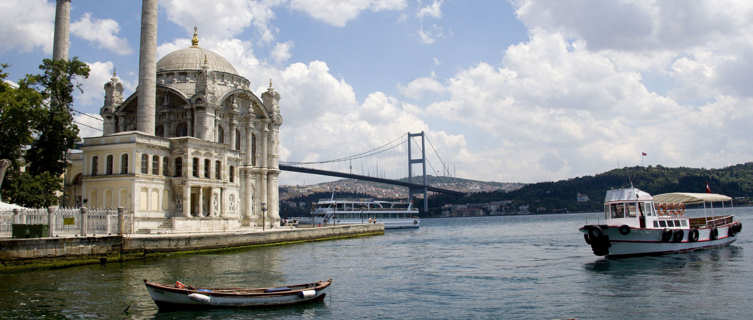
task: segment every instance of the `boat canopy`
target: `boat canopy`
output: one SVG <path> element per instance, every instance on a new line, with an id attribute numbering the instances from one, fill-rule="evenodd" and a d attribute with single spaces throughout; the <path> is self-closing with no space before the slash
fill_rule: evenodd
<path id="1" fill-rule="evenodd" d="M 730 201 L 733 199 L 728 196 L 720 194 L 708 193 L 667 193 L 654 196 L 654 201 L 658 203 L 672 203 L 695 204 L 700 204 L 706 202 L 717 202 Z"/>
<path id="2" fill-rule="evenodd" d="M 608 190 L 605 198 L 605 202 L 622 201 L 649 201 L 653 199 L 651 195 L 648 193 L 636 188 L 625 188 L 623 189 L 618 189 Z"/>

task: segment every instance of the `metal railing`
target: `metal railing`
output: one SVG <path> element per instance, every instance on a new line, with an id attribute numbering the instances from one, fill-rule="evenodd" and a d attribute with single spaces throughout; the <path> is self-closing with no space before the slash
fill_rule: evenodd
<path id="1" fill-rule="evenodd" d="M 47 209 L 19 209 L 0 211 L 0 237 L 12 237 L 13 224 L 30 225 L 48 225 L 48 234 L 42 236 L 84 236 L 103 235 L 124 234 L 133 233 L 134 218 L 132 213 L 126 212 L 123 208 L 113 209 L 62 208 L 51 207 Z"/>

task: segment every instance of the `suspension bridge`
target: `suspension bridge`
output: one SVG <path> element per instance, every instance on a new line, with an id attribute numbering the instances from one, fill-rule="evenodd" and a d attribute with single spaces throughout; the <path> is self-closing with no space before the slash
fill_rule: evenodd
<path id="1" fill-rule="evenodd" d="M 419 133 L 408 133 L 406 138 L 402 136 L 375 148 L 362 152 L 329 160 L 301 162 L 280 162 L 279 169 L 285 171 L 353 179 L 407 187 L 409 198 L 413 200 L 413 195 L 417 193 L 423 193 L 423 208 L 425 213 L 428 209 L 428 192 L 434 192 L 459 195 L 463 195 L 464 193 L 452 190 L 431 186 L 427 182 L 427 163 L 434 169 L 426 155 L 426 143 L 427 141 L 442 165 L 443 171 L 433 170 L 436 175 L 449 175 L 449 167 L 443 160 L 423 131 Z M 383 177 L 352 173 L 352 161 L 375 156 L 396 150 L 406 144 L 408 156 L 408 181 L 396 179 L 390 179 Z M 333 164 L 335 163 L 348 163 L 350 172 L 345 172 L 313 168 L 310 166 L 319 165 Z M 421 166 L 421 174 L 414 176 L 413 171 L 414 164 Z M 413 148 L 420 149 L 420 155 L 414 155 Z M 414 182 L 415 178 L 422 178 L 420 183 Z M 379 175 L 378 167 L 375 173 Z"/>

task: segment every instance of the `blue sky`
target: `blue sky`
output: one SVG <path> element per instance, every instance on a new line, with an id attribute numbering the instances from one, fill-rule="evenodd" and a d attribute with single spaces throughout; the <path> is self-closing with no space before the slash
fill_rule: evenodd
<path id="1" fill-rule="evenodd" d="M 408 132 L 426 131 L 445 161 L 453 164 L 458 176 L 484 180 L 526 182 L 547 181 L 601 172 L 616 167 L 642 163 L 670 166 L 719 167 L 751 160 L 748 127 L 753 120 L 752 60 L 753 5 L 745 1 L 627 1 L 545 0 L 480 1 L 434 0 L 262 0 L 189 1 L 160 0 L 158 56 L 189 46 L 193 26 L 198 25 L 200 45 L 226 57 L 260 94 L 270 77 L 282 98 L 281 158 L 290 161 L 327 160 L 378 146 Z M 71 54 L 91 65 L 93 75 L 82 82 L 85 93 L 77 97 L 75 109 L 98 115 L 103 95 L 102 86 L 116 67 L 129 95 L 137 83 L 140 1 L 102 1 L 72 0 Z M 5 0 L 0 3 L 0 62 L 11 64 L 8 71 L 12 80 L 36 71 L 41 59 L 51 54 L 55 2 L 39 0 Z M 371 162 L 353 163 L 353 168 L 383 168 L 389 177 L 407 176 L 404 149 Z M 323 178 L 286 174 L 281 177 L 283 183 L 312 183 Z M 102 125 L 84 116 L 78 120 L 94 126 Z M 96 131 L 84 129 L 82 135 L 97 135 Z M 440 159 L 430 156 L 436 168 Z"/>

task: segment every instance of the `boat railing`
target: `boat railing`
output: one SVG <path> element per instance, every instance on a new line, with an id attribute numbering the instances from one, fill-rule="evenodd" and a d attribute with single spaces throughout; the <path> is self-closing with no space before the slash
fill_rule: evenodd
<path id="1" fill-rule="evenodd" d="M 696 228 L 705 227 L 714 228 L 722 225 L 729 224 L 733 222 L 733 216 L 719 216 L 717 217 L 706 217 L 690 218 L 689 220 L 691 228 Z"/>

